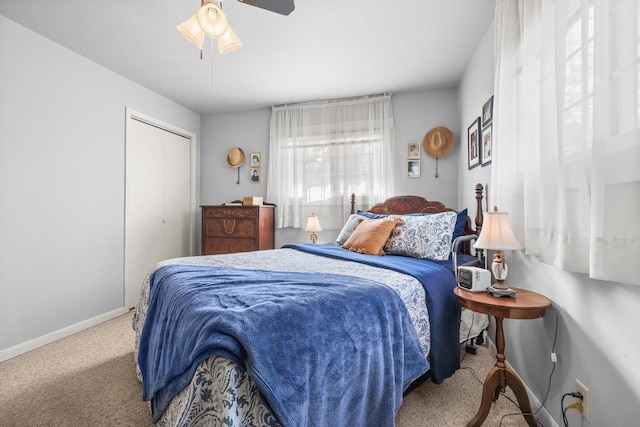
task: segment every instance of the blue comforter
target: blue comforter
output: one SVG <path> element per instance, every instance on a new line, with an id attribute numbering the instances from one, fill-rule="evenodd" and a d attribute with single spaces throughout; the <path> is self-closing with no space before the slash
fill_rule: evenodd
<path id="1" fill-rule="evenodd" d="M 421 282 L 425 290 L 431 333 L 431 349 L 429 357 L 431 372 L 431 380 L 438 384 L 452 375 L 459 368 L 460 350 L 459 339 L 460 317 L 460 307 L 452 290 L 457 285 L 452 270 L 452 261 L 433 261 L 393 255 L 377 256 L 365 255 L 346 250 L 333 243 L 328 243 L 320 245 L 306 244 L 285 245 L 284 248 L 291 248 L 319 255 L 353 261 L 385 268 L 411 275 Z"/>
<path id="2" fill-rule="evenodd" d="M 159 268 L 151 278 L 148 310 L 139 345 L 138 360 L 143 380 L 143 399 L 150 400 L 154 422 L 158 419 L 173 396 L 188 384 L 198 364 L 210 355 L 219 354 L 229 358 L 249 372 L 283 426 L 341 425 L 358 426 L 391 426 L 402 400 L 402 394 L 411 381 L 425 372 L 429 368 L 403 302 L 392 289 L 375 282 L 355 277 L 277 272 L 174 265 Z"/>

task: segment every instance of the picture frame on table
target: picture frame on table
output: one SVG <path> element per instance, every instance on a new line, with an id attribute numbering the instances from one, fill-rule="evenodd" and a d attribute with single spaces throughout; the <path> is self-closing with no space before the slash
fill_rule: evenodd
<path id="1" fill-rule="evenodd" d="M 492 133 L 493 123 L 491 123 L 482 129 L 480 154 L 481 158 L 481 166 L 485 166 L 491 164 L 492 158 L 492 154 L 493 150 L 492 143 L 493 142 Z"/>
<path id="2" fill-rule="evenodd" d="M 494 96 L 491 96 L 489 100 L 483 105 L 482 112 L 482 124 L 483 128 L 485 126 L 492 121 L 493 117 L 493 104 Z"/>
<path id="3" fill-rule="evenodd" d="M 420 160 L 414 160 L 416 159 L 412 160 L 407 160 L 407 177 L 413 177 L 411 178 L 420 177 Z"/>
<path id="4" fill-rule="evenodd" d="M 470 170 L 478 166 L 480 163 L 480 117 L 477 117 L 468 128 L 468 169 Z"/>
<path id="5" fill-rule="evenodd" d="M 418 142 L 408 142 L 407 145 L 407 159 L 411 160 L 416 159 L 420 159 L 420 143 Z"/>

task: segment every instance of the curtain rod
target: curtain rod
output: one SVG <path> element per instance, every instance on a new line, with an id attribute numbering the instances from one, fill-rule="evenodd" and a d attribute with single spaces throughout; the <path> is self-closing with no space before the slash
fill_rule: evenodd
<path id="1" fill-rule="evenodd" d="M 319 101 L 311 101 L 299 103 L 292 103 L 276 105 L 271 106 L 273 109 L 280 108 L 296 106 L 307 106 L 320 105 L 330 103 L 336 103 L 363 100 L 381 97 L 391 96 L 393 93 L 381 93 L 383 94 L 368 95 L 356 97 L 346 98 L 342 98 L 329 100 Z"/>

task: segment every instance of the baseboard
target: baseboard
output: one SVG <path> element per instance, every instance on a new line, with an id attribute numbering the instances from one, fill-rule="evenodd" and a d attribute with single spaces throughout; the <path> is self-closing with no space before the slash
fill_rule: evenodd
<path id="1" fill-rule="evenodd" d="M 507 367 L 513 371 L 523 383 L 528 395 L 533 412 L 535 411 L 540 407 L 541 403 L 539 399 L 535 396 L 526 383 L 520 376 L 514 368 L 507 359 L 506 362 Z M 553 427 L 560 427 L 557 423 L 548 412 L 544 406 L 537 412 L 536 416 L 544 426 Z M 488 336 L 486 340 L 489 351 L 495 356 L 497 353 L 497 349 L 494 342 Z"/>
<path id="2" fill-rule="evenodd" d="M 3 350 L 0 350 L 0 362 L 7 360 L 55 341 L 107 321 L 124 314 L 129 311 L 123 307 L 117 309 L 55 331 Z"/>

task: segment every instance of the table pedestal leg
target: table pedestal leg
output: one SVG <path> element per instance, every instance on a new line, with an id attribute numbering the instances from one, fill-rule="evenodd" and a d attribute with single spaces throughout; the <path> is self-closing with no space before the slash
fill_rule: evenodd
<path id="1" fill-rule="evenodd" d="M 505 344 L 502 323 L 503 319 L 496 317 L 496 342 L 497 352 L 496 357 L 497 361 L 495 366 L 489 372 L 484 383 L 481 404 L 479 409 L 475 416 L 467 425 L 467 427 L 476 427 L 482 425 L 490 410 L 492 401 L 497 400 L 500 392 L 504 392 L 508 386 L 513 390 L 523 415 L 529 426 L 534 427 L 540 427 L 532 412 L 528 396 L 525 388 L 519 377 L 510 369 L 506 366 L 505 361 L 504 350 Z"/>

